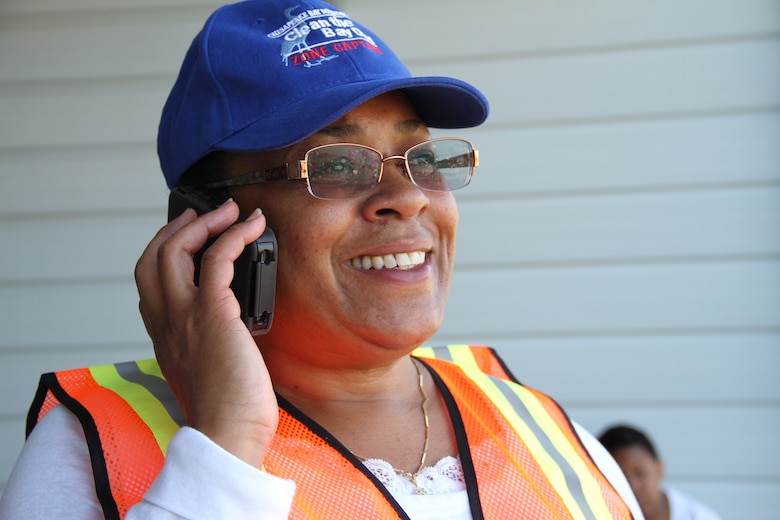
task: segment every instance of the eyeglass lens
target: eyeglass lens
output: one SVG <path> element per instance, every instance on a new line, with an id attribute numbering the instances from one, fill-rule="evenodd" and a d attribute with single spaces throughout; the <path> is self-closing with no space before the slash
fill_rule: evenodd
<path id="1" fill-rule="evenodd" d="M 345 199 L 359 196 L 369 191 L 378 184 L 382 167 L 382 155 L 377 151 L 361 145 L 351 144 L 335 144 L 322 146 L 309 151 L 306 157 L 309 185 L 312 194 L 317 197 L 327 199 Z M 432 191 L 448 191 L 461 188 L 469 184 L 474 168 L 474 151 L 470 142 L 459 139 L 438 139 L 419 144 L 409 149 L 405 155 L 407 169 L 413 183 L 424 189 Z"/>

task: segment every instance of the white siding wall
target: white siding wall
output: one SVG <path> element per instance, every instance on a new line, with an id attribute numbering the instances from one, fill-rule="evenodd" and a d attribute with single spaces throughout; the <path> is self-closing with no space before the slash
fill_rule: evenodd
<path id="1" fill-rule="evenodd" d="M 475 140 L 484 162 L 471 188 L 459 194 L 462 220 L 457 266 L 446 323 L 434 343 L 474 341 L 496 346 L 523 382 L 546 390 L 569 410 L 571 416 L 596 433 L 614 421 L 630 421 L 649 430 L 666 458 L 669 482 L 713 505 L 726 518 L 775 518 L 780 505 L 780 280 L 780 0 L 700 0 L 568 3 L 492 0 L 475 3 L 447 0 L 344 0 L 339 5 L 378 32 L 417 73 L 453 75 L 472 81 L 488 95 L 494 112 L 486 126 L 460 134 Z M 22 443 L 23 416 L 40 371 L 146 356 L 151 352 L 137 312 L 131 269 L 145 244 L 164 218 L 166 192 L 153 151 L 158 112 L 191 37 L 217 2 L 190 0 L 115 2 L 100 0 L 6 0 L 0 7 L 0 328 L 0 481 L 4 480 Z"/>

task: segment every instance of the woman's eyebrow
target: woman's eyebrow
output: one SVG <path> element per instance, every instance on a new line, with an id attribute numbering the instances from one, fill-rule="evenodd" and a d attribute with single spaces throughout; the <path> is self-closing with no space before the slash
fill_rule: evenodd
<path id="1" fill-rule="evenodd" d="M 409 120 L 402 121 L 396 124 L 396 128 L 399 133 L 413 133 L 418 131 L 421 129 L 427 129 L 427 125 L 419 119 L 411 119 Z"/>
<path id="2" fill-rule="evenodd" d="M 339 126 L 331 126 L 324 128 L 316 133 L 326 135 L 332 137 L 340 138 L 344 138 L 356 136 L 361 134 L 362 130 L 360 126 L 356 125 L 341 125 Z"/>
<path id="3" fill-rule="evenodd" d="M 358 125 L 353 125 L 347 124 L 345 125 L 331 126 L 324 128 L 317 133 L 333 137 L 342 139 L 361 135 L 364 131 L 362 127 Z M 425 124 L 421 121 L 416 119 L 411 119 L 398 122 L 395 126 L 396 131 L 400 134 L 408 134 L 417 132 L 422 128 L 427 128 Z"/>

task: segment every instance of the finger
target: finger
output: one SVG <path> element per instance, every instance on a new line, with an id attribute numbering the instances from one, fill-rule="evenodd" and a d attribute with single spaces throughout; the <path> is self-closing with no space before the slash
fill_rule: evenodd
<path id="1" fill-rule="evenodd" d="M 258 208 L 245 221 L 235 224 L 225 231 L 204 253 L 201 263 L 201 273 L 200 288 L 207 293 L 230 286 L 234 276 L 234 269 L 233 264 L 239 257 L 246 246 L 254 242 L 262 234 L 266 227 L 266 218 Z"/>
<path id="2" fill-rule="evenodd" d="M 147 246 L 137 262 L 134 274 L 140 298 L 151 303 L 156 302 L 162 303 L 160 297 L 160 288 L 157 265 L 159 247 L 179 230 L 197 217 L 195 210 L 187 209 L 178 217 L 159 230 Z"/>
<path id="3" fill-rule="evenodd" d="M 157 338 L 158 328 L 152 315 L 147 308 L 145 304 L 143 299 L 140 299 L 138 304 L 139 312 L 141 316 L 146 330 L 148 334 L 152 340 L 153 345 L 157 345 Z"/>
<path id="4" fill-rule="evenodd" d="M 193 255 L 203 248 L 210 237 L 216 236 L 226 230 L 238 217 L 238 208 L 234 201 L 229 200 L 218 208 L 199 217 L 183 226 L 160 245 L 157 252 L 157 264 L 158 274 L 164 297 L 176 300 L 186 295 L 194 289 L 194 270 Z"/>
<path id="5" fill-rule="evenodd" d="M 140 267 L 143 272 L 147 265 L 156 265 L 157 259 L 157 251 L 161 245 L 180 229 L 190 222 L 196 219 L 197 215 L 193 209 L 188 208 L 180 215 L 161 228 L 155 235 L 144 250 L 136 265 L 136 276 Z"/>

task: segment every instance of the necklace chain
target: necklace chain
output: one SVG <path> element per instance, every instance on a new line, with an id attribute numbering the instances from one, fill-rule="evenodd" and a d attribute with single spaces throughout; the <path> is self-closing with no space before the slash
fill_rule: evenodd
<path id="1" fill-rule="evenodd" d="M 424 428 L 425 432 L 423 450 L 419 466 L 416 472 L 410 477 L 414 480 L 423 468 L 426 460 L 429 443 L 429 418 L 427 410 L 428 398 L 424 388 L 424 378 L 418 362 L 412 358 L 418 377 L 420 393 L 423 399 L 421 405 L 424 421 Z M 403 472 L 400 474 L 408 474 L 408 472 Z"/>
<path id="2" fill-rule="evenodd" d="M 418 469 L 413 473 L 393 467 L 392 468 L 396 473 L 409 479 L 417 486 L 416 480 L 425 465 L 430 439 L 429 434 L 430 426 L 427 408 L 428 398 L 424 388 L 424 377 L 418 362 L 412 358 L 412 362 L 415 367 L 417 374 L 420 394 L 422 397 L 421 409 L 423 414 L 425 436 L 422 455 Z M 364 463 L 367 459 L 356 455 L 357 458 Z M 422 491 L 418 486 L 417 493 Z"/>

